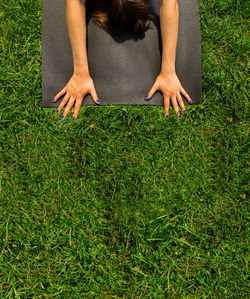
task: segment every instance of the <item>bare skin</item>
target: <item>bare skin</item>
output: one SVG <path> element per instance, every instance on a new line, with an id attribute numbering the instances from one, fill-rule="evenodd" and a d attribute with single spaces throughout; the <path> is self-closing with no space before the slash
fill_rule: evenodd
<path id="1" fill-rule="evenodd" d="M 100 104 L 93 80 L 90 76 L 88 66 L 86 43 L 86 12 L 85 8 L 86 0 L 66 0 L 66 14 L 68 30 L 72 49 L 74 64 L 74 72 L 72 76 L 65 87 L 54 97 L 53 102 L 56 102 L 62 95 L 66 94 L 55 113 L 59 113 L 66 104 L 67 105 L 61 118 L 65 118 L 68 114 L 75 103 L 75 108 L 73 114 L 73 120 L 77 118 L 84 98 L 89 92 L 95 103 Z M 185 107 L 180 93 L 182 93 L 191 104 L 192 100 L 182 86 L 175 72 L 176 44 L 177 46 L 179 9 L 177 0 L 158 0 L 160 5 L 160 17 L 162 41 L 162 59 L 161 70 L 146 98 L 150 99 L 158 89 L 162 92 L 164 99 L 164 108 L 166 118 L 169 114 L 170 98 L 177 117 L 181 118 L 178 105 L 179 104 L 185 114 Z"/>
<path id="2" fill-rule="evenodd" d="M 66 0 L 66 15 L 68 31 L 70 39 L 73 56 L 74 66 L 74 72 L 72 76 L 65 87 L 54 97 L 53 102 L 56 102 L 62 95 L 66 94 L 55 112 L 59 114 L 63 107 L 67 104 L 67 105 L 61 118 L 65 118 L 68 114 L 75 103 L 75 107 L 73 115 L 73 120 L 77 118 L 81 107 L 82 102 L 85 96 L 90 93 L 93 99 L 96 104 L 100 104 L 93 80 L 89 73 L 87 56 L 86 41 L 86 35 L 87 31 L 86 24 L 86 10 L 85 8 L 86 0 Z"/>
<path id="3" fill-rule="evenodd" d="M 175 68 L 176 50 L 178 34 L 179 10 L 178 4 L 178 0 L 159 0 L 160 10 L 161 38 L 162 36 L 162 59 L 161 72 L 157 77 L 150 91 L 149 91 L 147 99 L 150 99 L 157 90 L 161 90 L 164 98 L 164 104 L 165 116 L 168 117 L 169 115 L 170 98 L 172 103 L 175 113 L 178 118 L 181 118 L 178 105 L 178 102 L 183 112 L 185 113 L 185 106 L 180 93 L 182 93 L 188 101 L 189 103 L 193 103 L 190 97 L 184 89 L 181 84 L 176 74 Z"/>

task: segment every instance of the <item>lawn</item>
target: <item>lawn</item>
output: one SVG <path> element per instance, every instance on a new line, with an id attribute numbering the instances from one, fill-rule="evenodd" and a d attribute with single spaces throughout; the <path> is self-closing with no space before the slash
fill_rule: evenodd
<path id="1" fill-rule="evenodd" d="M 61 121 L 54 108 L 42 108 L 41 69 L 41 0 L 1 0 L 0 5 L 0 82 L 1 86 L 0 101 L 1 142 L 0 257 L 0 298 L 9 298 L 228 298 L 249 298 L 248 285 L 248 244 L 248 142 L 247 93 L 248 87 L 247 64 L 248 41 L 247 0 L 200 0 L 202 47 L 202 74 L 203 88 L 202 105 L 185 106 L 187 112 L 178 120 L 171 107 L 169 120 L 165 118 L 163 106 L 118 106 L 82 106 L 77 121 L 73 122 L 70 116 Z"/>

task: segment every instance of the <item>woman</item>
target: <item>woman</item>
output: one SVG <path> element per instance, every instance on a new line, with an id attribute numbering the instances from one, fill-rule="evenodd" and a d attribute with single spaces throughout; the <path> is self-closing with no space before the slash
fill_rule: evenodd
<path id="1" fill-rule="evenodd" d="M 135 34 L 141 34 L 147 29 L 146 25 L 146 21 L 152 19 L 152 15 L 147 0 L 66 0 L 66 14 L 68 30 L 71 44 L 74 63 L 74 73 L 67 84 L 55 97 L 52 101 L 57 101 L 62 95 L 66 94 L 55 113 L 59 113 L 65 105 L 67 105 L 61 118 L 65 118 L 68 114 L 71 108 L 75 105 L 73 120 L 77 118 L 83 100 L 86 94 L 90 93 L 95 103 L 100 104 L 94 83 L 89 73 L 87 56 L 86 39 L 87 34 L 86 21 L 86 8 L 90 9 L 92 14 L 92 18 L 97 25 L 108 32 L 119 33 L 127 28 L 131 28 Z M 166 119 L 168 118 L 170 102 L 171 101 L 177 117 L 181 118 L 178 103 L 181 109 L 185 114 L 185 106 L 180 93 L 184 95 L 188 102 L 192 104 L 192 100 L 182 86 L 176 74 L 175 69 L 176 47 L 177 43 L 179 10 L 177 0 L 149 0 L 152 1 L 159 1 L 160 9 L 160 20 L 162 43 L 162 56 L 161 71 L 148 94 L 145 98 L 150 99 L 158 89 L 162 92 L 164 99 L 164 107 Z"/>

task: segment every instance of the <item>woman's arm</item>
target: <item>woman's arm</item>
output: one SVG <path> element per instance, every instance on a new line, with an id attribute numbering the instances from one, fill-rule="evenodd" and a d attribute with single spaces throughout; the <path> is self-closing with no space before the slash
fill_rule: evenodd
<path id="1" fill-rule="evenodd" d="M 150 99 L 157 90 L 161 90 L 163 94 L 164 100 L 164 105 L 165 115 L 167 119 L 169 116 L 170 98 L 172 103 L 173 108 L 177 117 L 181 119 L 181 115 L 179 111 L 178 102 L 181 108 L 184 113 L 186 112 L 184 103 L 180 93 L 182 93 L 189 102 L 189 103 L 193 103 L 190 97 L 184 89 L 181 84 L 177 76 L 175 68 L 176 52 L 178 33 L 179 13 L 178 0 L 158 0 L 160 8 L 160 24 L 161 28 L 162 48 L 162 54 L 161 71 L 156 79 L 154 84 L 148 94 L 145 98 Z"/>
<path id="2" fill-rule="evenodd" d="M 78 74 L 87 74 L 89 73 L 87 56 L 86 41 L 86 0 L 66 0 L 66 18 L 68 31 L 71 44 L 74 63 L 74 72 Z"/>
<path id="3" fill-rule="evenodd" d="M 68 30 L 72 51 L 74 63 L 74 72 L 72 76 L 64 88 L 56 95 L 52 101 L 55 102 L 64 94 L 66 94 L 55 112 L 59 114 L 63 107 L 67 104 L 67 105 L 61 118 L 65 118 L 68 114 L 70 110 L 75 103 L 75 107 L 73 116 L 73 120 L 75 120 L 79 112 L 84 98 L 86 94 L 90 93 L 93 99 L 96 104 L 100 104 L 93 80 L 90 76 L 89 72 L 87 54 L 86 38 L 87 34 L 86 19 L 86 0 L 66 0 L 66 18 Z"/>
<path id="4" fill-rule="evenodd" d="M 178 30 L 179 15 L 178 0 L 159 0 L 160 8 L 160 22 L 161 26 L 162 48 L 162 62 L 161 71 L 163 74 L 168 73 L 174 73 L 175 71 L 176 48 L 177 44 Z"/>

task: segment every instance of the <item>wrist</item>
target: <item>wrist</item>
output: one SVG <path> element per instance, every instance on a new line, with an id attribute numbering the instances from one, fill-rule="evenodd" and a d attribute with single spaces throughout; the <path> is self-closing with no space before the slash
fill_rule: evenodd
<path id="1" fill-rule="evenodd" d="M 167 74 L 167 75 L 171 74 L 175 74 L 175 66 L 170 66 L 168 65 L 167 67 L 163 65 L 162 65 L 161 69 L 161 73 L 163 74 Z"/>
<path id="2" fill-rule="evenodd" d="M 74 74 L 81 77 L 85 77 L 90 75 L 89 72 L 88 68 L 84 67 L 74 67 Z"/>
<path id="3" fill-rule="evenodd" d="M 169 76 L 177 74 L 176 73 L 174 69 L 172 70 L 161 70 L 161 73 L 160 74 L 164 76 Z"/>

